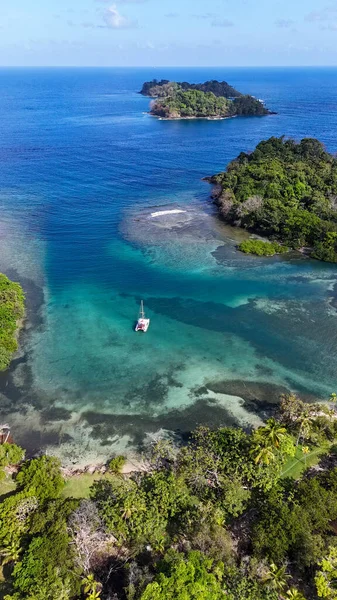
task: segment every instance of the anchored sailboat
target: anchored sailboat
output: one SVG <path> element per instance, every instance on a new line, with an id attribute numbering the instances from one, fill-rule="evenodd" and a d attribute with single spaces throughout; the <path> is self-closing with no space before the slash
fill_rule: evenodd
<path id="1" fill-rule="evenodd" d="M 146 332 L 147 331 L 150 324 L 150 319 L 149 319 L 145 317 L 144 306 L 143 301 L 141 301 L 139 316 L 135 329 L 136 333 L 138 331 Z"/>

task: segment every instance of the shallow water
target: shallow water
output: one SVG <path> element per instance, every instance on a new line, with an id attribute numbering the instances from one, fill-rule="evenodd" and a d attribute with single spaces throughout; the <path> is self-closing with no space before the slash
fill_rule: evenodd
<path id="1" fill-rule="evenodd" d="M 32 452 L 41 449 L 60 455 L 65 463 L 97 461 L 116 451 L 131 452 L 160 432 L 186 433 L 199 422 L 258 424 L 286 389 L 296 390 L 309 400 L 326 397 L 337 388 L 336 365 L 337 319 L 331 300 L 336 280 L 336 267 L 295 256 L 261 259 L 238 254 L 234 245 L 247 234 L 222 225 L 209 201 L 210 187 L 200 179 L 223 168 L 240 150 L 252 150 L 258 141 L 271 135 L 318 136 L 330 151 L 336 151 L 337 112 L 334 101 L 337 91 L 337 69 L 247 69 L 179 70 L 119 69 L 7 70 L 0 70 L 2 94 L 0 101 L 0 269 L 21 280 L 27 292 L 28 312 L 27 327 L 21 337 L 21 349 L 9 373 L 1 376 L 1 418 L 12 425 L 14 437 Z M 267 106 L 280 113 L 276 116 L 215 121 L 159 121 L 146 115 L 149 100 L 137 94 L 142 82 L 155 76 L 197 81 L 209 78 L 227 79 L 241 90 L 266 100 Z M 133 330 L 141 298 L 152 321 L 147 335 L 136 335 Z"/>

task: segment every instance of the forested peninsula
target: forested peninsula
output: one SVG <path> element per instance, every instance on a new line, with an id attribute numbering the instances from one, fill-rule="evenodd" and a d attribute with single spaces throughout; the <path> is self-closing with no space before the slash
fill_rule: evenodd
<path id="1" fill-rule="evenodd" d="M 141 94 L 155 98 L 151 105 L 150 114 L 161 118 L 168 119 L 208 118 L 219 119 L 237 116 L 261 116 L 272 114 L 261 101 L 251 96 L 242 94 L 226 82 L 208 81 L 202 84 L 190 84 L 186 82 L 171 82 L 167 80 L 154 81 L 144 83 Z"/>
<path id="2" fill-rule="evenodd" d="M 307 252 L 314 258 L 329 262 L 337 262 L 337 158 L 326 151 L 322 143 L 316 139 L 306 138 L 299 142 L 290 139 L 272 137 L 268 140 L 260 142 L 252 153 L 242 153 L 228 165 L 227 170 L 206 179 L 214 185 L 213 197 L 223 219 L 228 223 L 268 237 L 294 249 L 306 248 Z"/>
<path id="3" fill-rule="evenodd" d="M 2 568 L 0 579 L 0 596 L 6 600 L 308 600 L 336 598 L 337 558 L 336 532 L 337 512 L 337 417 L 334 393 L 329 404 L 306 404 L 294 395 L 283 396 L 277 416 L 249 433 L 240 428 L 209 429 L 201 426 L 190 437 L 189 442 L 179 449 L 164 441 L 154 444 L 144 458 L 144 469 L 127 476 L 118 471 L 124 460 L 117 457 L 111 461 L 105 474 L 65 481 L 58 460 L 47 455 L 25 461 L 22 449 L 14 444 L 0 444 L 0 553 Z"/>
<path id="4" fill-rule="evenodd" d="M 9 280 L 5 275 L 0 273 L 0 371 L 5 370 L 9 365 L 13 354 L 17 349 L 18 345 L 17 338 L 17 333 L 20 325 L 20 321 L 24 315 L 24 294 L 20 285 Z"/>

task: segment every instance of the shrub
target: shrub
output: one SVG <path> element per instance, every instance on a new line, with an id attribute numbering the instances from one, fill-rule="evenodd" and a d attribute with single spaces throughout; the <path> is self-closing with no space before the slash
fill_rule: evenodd
<path id="1" fill-rule="evenodd" d="M 270 242 L 259 240 L 252 239 L 241 242 L 238 248 L 241 252 L 258 255 L 259 256 L 272 256 L 276 254 L 281 254 L 287 252 L 288 248 L 279 244 L 275 242 Z"/>
<path id="2" fill-rule="evenodd" d="M 5 444 L 0 445 L 0 467 L 5 467 L 5 466 L 18 464 L 24 457 L 25 451 L 17 445 L 8 443 L 3 443 Z"/>
<path id="3" fill-rule="evenodd" d="M 20 487 L 28 494 L 37 496 L 41 501 L 48 499 L 58 497 L 64 485 L 64 481 L 61 474 L 59 460 L 53 457 L 44 456 L 25 462 L 17 476 L 16 480 L 19 487 Z"/>
<path id="4" fill-rule="evenodd" d="M 112 473 L 116 474 L 120 474 L 126 462 L 126 458 L 121 455 L 119 455 L 115 457 L 109 462 L 109 468 Z"/>

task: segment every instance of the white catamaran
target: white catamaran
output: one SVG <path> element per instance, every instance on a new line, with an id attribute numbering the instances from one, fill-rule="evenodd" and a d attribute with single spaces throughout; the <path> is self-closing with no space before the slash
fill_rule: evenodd
<path id="1" fill-rule="evenodd" d="M 141 301 L 140 311 L 139 312 L 139 316 L 135 329 L 136 332 L 140 331 L 145 332 L 147 331 L 150 324 L 150 319 L 146 318 L 145 319 L 145 315 L 143 301 Z"/>

